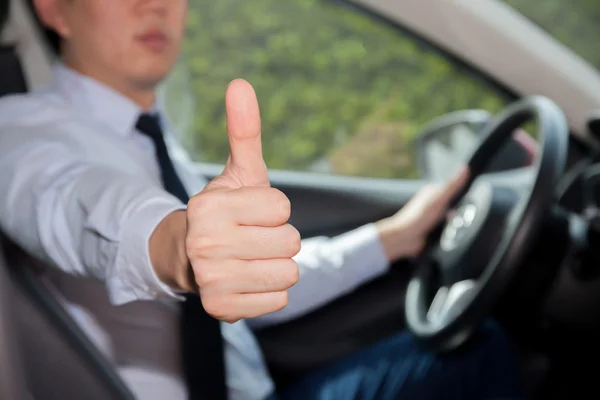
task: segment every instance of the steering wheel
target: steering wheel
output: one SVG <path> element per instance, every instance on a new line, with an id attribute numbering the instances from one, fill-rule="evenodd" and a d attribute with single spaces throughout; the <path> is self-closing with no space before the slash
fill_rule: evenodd
<path id="1" fill-rule="evenodd" d="M 539 96 L 531 96 L 511 104 L 483 128 L 482 140 L 469 159 L 470 176 L 468 184 L 453 202 L 454 210 L 452 217 L 441 226 L 440 232 L 427 247 L 408 285 L 405 304 L 405 312 L 408 329 L 421 344 L 438 351 L 452 350 L 464 343 L 483 320 L 503 293 L 529 248 L 533 244 L 543 219 L 552 206 L 554 189 L 565 168 L 568 145 L 568 125 L 561 109 L 550 99 Z M 532 119 L 537 121 L 539 149 L 531 167 L 531 182 L 524 186 L 492 184 L 489 179 L 478 179 L 492 158 L 518 127 Z"/>

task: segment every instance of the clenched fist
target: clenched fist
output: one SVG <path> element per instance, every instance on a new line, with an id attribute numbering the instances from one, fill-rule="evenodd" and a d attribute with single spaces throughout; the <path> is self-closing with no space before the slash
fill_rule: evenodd
<path id="1" fill-rule="evenodd" d="M 279 310 L 286 306 L 288 299 L 287 290 L 298 281 L 298 267 L 292 258 L 300 249 L 301 242 L 299 232 L 287 223 L 290 216 L 290 202 L 282 192 L 270 187 L 266 166 L 262 156 L 260 114 L 255 92 L 249 83 L 238 79 L 229 85 L 226 95 L 227 127 L 230 146 L 230 155 L 222 174 L 210 182 L 203 191 L 190 199 L 187 209 L 187 225 L 186 252 L 191 264 L 204 308 L 212 316 L 222 321 L 233 322 L 243 318 L 251 318 Z"/>

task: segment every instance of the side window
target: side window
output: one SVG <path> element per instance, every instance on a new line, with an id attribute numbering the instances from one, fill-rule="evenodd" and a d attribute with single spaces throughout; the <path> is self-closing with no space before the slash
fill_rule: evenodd
<path id="1" fill-rule="evenodd" d="M 262 113 L 264 154 L 268 168 L 381 178 L 418 178 L 418 174 L 411 142 L 423 124 L 440 115 L 460 109 L 481 108 L 496 112 L 506 104 L 506 99 L 457 63 L 398 29 L 356 9 L 321 0 L 190 0 L 189 20 L 181 61 L 163 88 L 168 110 L 187 147 L 197 162 L 224 163 L 229 151 L 225 133 L 224 94 L 228 82 L 237 77 L 247 79 L 256 89 Z"/>

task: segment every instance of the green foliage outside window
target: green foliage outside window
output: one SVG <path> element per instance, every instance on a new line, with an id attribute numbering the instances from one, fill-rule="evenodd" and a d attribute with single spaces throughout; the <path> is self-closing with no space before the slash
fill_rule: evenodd
<path id="1" fill-rule="evenodd" d="M 496 112 L 506 104 L 507 99 L 452 60 L 403 32 L 359 11 L 322 0 L 190 0 L 190 10 L 183 56 L 166 87 L 167 106 L 178 128 L 184 132 L 184 142 L 197 162 L 224 163 L 229 151 L 225 129 L 224 94 L 228 83 L 237 76 L 247 79 L 256 89 L 262 113 L 264 155 L 269 168 L 319 172 L 368 177 L 407 178 L 419 177 L 411 144 L 421 126 L 435 117 L 459 109 L 480 108 Z"/>

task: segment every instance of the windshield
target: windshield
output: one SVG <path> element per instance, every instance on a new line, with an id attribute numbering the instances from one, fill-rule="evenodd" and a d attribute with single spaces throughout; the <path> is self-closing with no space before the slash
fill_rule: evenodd
<path id="1" fill-rule="evenodd" d="M 600 69 L 600 47 L 597 43 L 600 39 L 600 2 L 596 0 L 545 0 L 541 1 L 529 0 L 503 0 L 509 5 L 539 26 L 565 45 L 585 59 L 598 69 Z"/>

